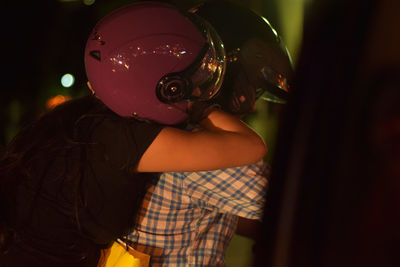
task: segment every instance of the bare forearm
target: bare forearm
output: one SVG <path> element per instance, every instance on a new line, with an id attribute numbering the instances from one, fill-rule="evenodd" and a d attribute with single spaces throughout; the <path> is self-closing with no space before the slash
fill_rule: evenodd
<path id="1" fill-rule="evenodd" d="M 200 125 L 206 130 L 226 135 L 226 139 L 227 138 L 237 139 L 236 144 L 239 146 L 247 146 L 249 151 L 254 155 L 255 161 L 260 159 L 266 155 L 267 151 L 267 146 L 259 135 L 252 129 L 246 124 L 237 118 L 221 110 L 217 109 L 211 112 L 207 118 L 200 122 Z M 246 152 L 246 149 L 242 151 Z"/>

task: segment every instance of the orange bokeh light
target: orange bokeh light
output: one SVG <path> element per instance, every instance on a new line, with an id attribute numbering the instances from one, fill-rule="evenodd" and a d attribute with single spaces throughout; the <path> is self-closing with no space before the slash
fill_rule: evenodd
<path id="1" fill-rule="evenodd" d="M 58 95 L 53 97 L 52 97 L 47 100 L 46 105 L 47 109 L 52 109 L 58 105 L 67 101 L 71 99 L 71 97 L 62 95 Z"/>

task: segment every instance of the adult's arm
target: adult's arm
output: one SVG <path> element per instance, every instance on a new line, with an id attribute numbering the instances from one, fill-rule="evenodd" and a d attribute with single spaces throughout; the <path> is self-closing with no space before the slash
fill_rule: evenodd
<path id="1" fill-rule="evenodd" d="M 211 170 L 239 166 L 254 163 L 263 158 L 267 150 L 266 146 L 260 136 L 244 123 L 235 117 L 221 110 L 213 110 L 200 124 L 203 128 L 202 130 L 191 132 L 172 127 L 164 127 L 145 152 L 136 166 L 135 170 L 140 172 L 192 171 Z"/>

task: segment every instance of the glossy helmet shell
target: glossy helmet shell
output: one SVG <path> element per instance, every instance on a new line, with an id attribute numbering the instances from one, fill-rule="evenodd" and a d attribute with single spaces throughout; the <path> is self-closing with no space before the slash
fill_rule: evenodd
<path id="1" fill-rule="evenodd" d="M 96 24 L 87 41 L 85 49 L 85 65 L 87 77 L 96 96 L 113 111 L 123 117 L 135 117 L 171 125 L 183 122 L 187 117 L 186 110 L 188 101 L 184 100 L 173 103 L 165 103 L 158 98 L 156 92 L 157 85 L 161 78 L 169 73 L 175 73 L 183 70 L 189 66 L 195 61 L 207 41 L 204 36 L 198 28 L 188 17 L 171 5 L 158 2 L 149 1 L 129 4 L 114 11 L 104 17 Z"/>
<path id="2" fill-rule="evenodd" d="M 263 96 L 265 100 L 284 103 L 287 99 L 289 90 L 287 84 L 293 77 L 293 67 L 290 55 L 285 45 L 277 32 L 265 18 L 259 15 L 252 10 L 239 4 L 219 0 L 217 1 L 207 1 L 191 8 L 189 12 L 196 14 L 209 22 L 218 33 L 224 44 L 227 56 L 227 64 L 224 82 L 218 96 L 216 101 L 225 106 L 232 105 L 230 99 L 235 87 L 254 94 L 255 100 L 261 96 L 253 90 L 260 89 L 257 87 L 262 87 L 262 91 L 268 94 Z M 269 78 L 264 80 L 260 79 L 259 75 L 267 76 L 267 74 L 271 74 Z M 242 110 L 238 110 L 237 113 L 244 113 L 249 112 L 249 108 Z M 235 109 L 231 107 L 225 107 L 231 111 Z M 281 75 L 282 79 L 277 76 Z"/>

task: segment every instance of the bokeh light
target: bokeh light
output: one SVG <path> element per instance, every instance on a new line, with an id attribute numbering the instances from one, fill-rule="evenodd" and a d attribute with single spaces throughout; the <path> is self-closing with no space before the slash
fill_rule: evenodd
<path id="1" fill-rule="evenodd" d="M 83 0 L 83 3 L 88 6 L 89 6 L 95 3 L 95 0 Z"/>
<path id="2" fill-rule="evenodd" d="M 71 97 L 70 96 L 58 95 L 53 97 L 52 97 L 47 100 L 46 103 L 46 108 L 48 109 L 52 109 L 58 105 L 63 103 L 71 99 Z"/>
<path id="3" fill-rule="evenodd" d="M 61 79 L 61 83 L 63 87 L 71 87 L 74 83 L 75 79 L 73 75 L 68 73 L 66 74 L 64 74 Z"/>

